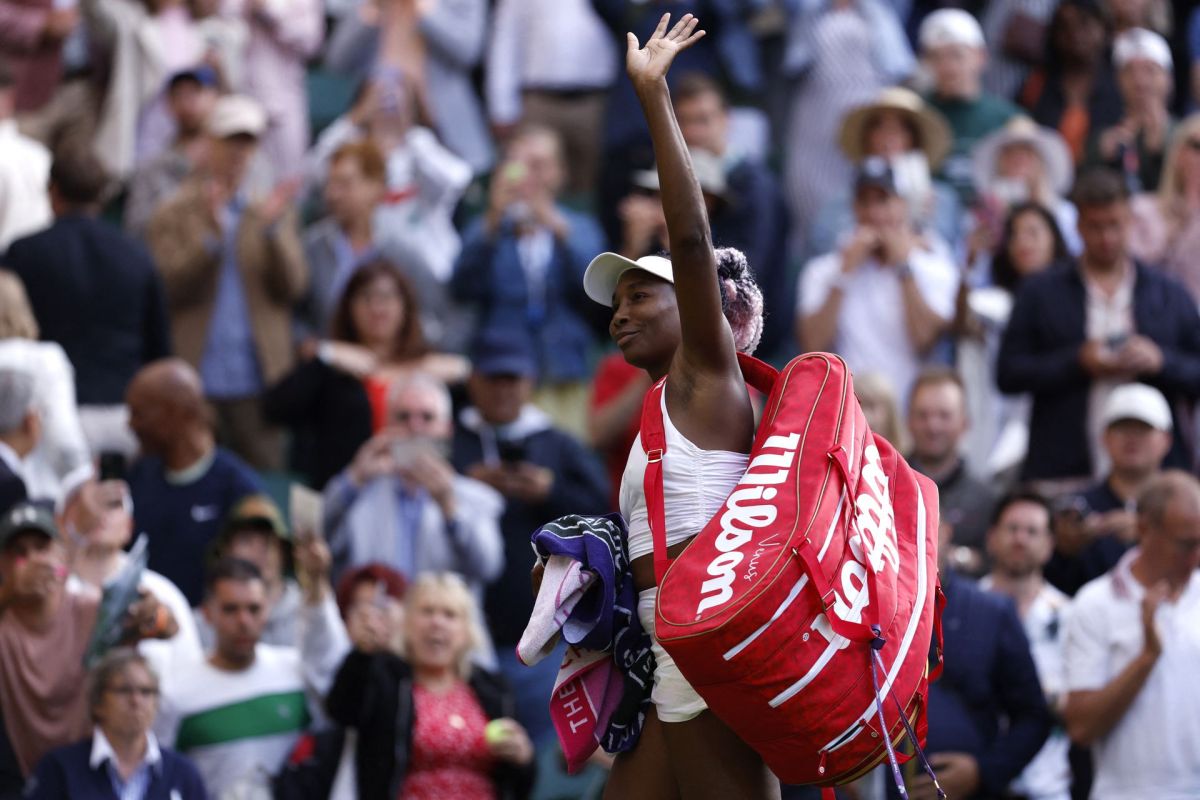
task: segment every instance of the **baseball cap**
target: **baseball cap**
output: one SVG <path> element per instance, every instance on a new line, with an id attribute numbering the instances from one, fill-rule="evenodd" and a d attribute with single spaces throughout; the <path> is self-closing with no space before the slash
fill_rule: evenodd
<path id="1" fill-rule="evenodd" d="M 235 531 L 254 528 L 273 534 L 286 543 L 292 541 L 292 535 L 279 508 L 268 495 L 256 494 L 245 497 L 234 505 L 223 526 L 220 538 L 226 541 Z"/>
<path id="2" fill-rule="evenodd" d="M 51 510 L 37 502 L 21 501 L 14 505 L 0 517 L 0 549 L 4 548 L 10 540 L 22 532 L 31 531 L 39 532 L 52 539 L 60 539 L 60 534 Z"/>
<path id="3" fill-rule="evenodd" d="M 1125 31 L 1115 37 L 1113 44 L 1113 60 L 1118 70 L 1134 59 L 1144 59 L 1155 63 L 1167 72 L 1173 71 L 1173 61 L 1169 45 L 1161 35 L 1143 28 L 1134 28 Z"/>
<path id="4" fill-rule="evenodd" d="M 503 328 L 495 328 L 481 333 L 472 350 L 472 367 L 474 371 L 486 377 L 505 376 L 536 377 L 538 370 L 537 358 L 530 337 L 521 331 Z"/>
<path id="5" fill-rule="evenodd" d="M 918 38 L 921 50 L 925 50 L 948 45 L 963 45 L 973 47 L 985 47 L 985 39 L 979 23 L 973 15 L 963 10 L 950 8 L 936 11 L 928 15 L 920 26 Z"/>
<path id="6" fill-rule="evenodd" d="M 863 188 L 879 188 L 890 194 L 895 195 L 899 194 L 893 170 L 885 159 L 878 157 L 871 157 L 863 161 L 856 173 L 854 185 L 854 189 L 856 196 Z"/>
<path id="7" fill-rule="evenodd" d="M 605 252 L 596 256 L 590 263 L 584 275 L 584 291 L 590 299 L 604 306 L 611 306 L 613 294 L 620 278 L 627 270 L 639 269 L 674 284 L 673 269 L 670 260 L 662 256 L 652 255 L 633 260 L 612 252 Z"/>
<path id="8" fill-rule="evenodd" d="M 172 74 L 167 83 L 168 91 L 175 88 L 180 83 L 188 81 L 194 82 L 204 87 L 217 88 L 219 84 L 217 73 L 210 65 L 198 65 L 193 67 L 183 69 Z"/>
<path id="9" fill-rule="evenodd" d="M 1105 428 L 1119 421 L 1126 420 L 1137 420 L 1161 431 L 1168 432 L 1172 430 L 1173 424 L 1170 407 L 1163 394 L 1156 388 L 1141 383 L 1132 383 L 1117 387 L 1109 395 L 1103 408 L 1102 421 Z"/>
<path id="10" fill-rule="evenodd" d="M 259 138 L 267 127 L 267 119 L 265 111 L 259 103 L 251 98 L 243 95 L 225 95 L 218 99 L 207 121 L 207 129 L 210 134 L 219 138 L 226 138 L 238 135 L 247 135 Z"/>

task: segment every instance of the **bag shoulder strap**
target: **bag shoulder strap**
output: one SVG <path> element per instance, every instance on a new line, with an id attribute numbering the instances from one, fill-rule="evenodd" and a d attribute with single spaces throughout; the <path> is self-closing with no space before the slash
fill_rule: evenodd
<path id="1" fill-rule="evenodd" d="M 661 583 L 670 562 L 667 551 L 662 462 L 667 450 L 663 412 L 662 398 L 667 378 L 663 377 L 647 393 L 643 402 L 640 429 L 640 436 L 643 449 L 647 457 L 647 466 L 644 474 L 643 485 L 648 521 L 652 537 L 656 582 Z M 745 354 L 738 353 L 738 359 L 746 384 L 765 394 L 770 394 L 779 373 L 768 364 Z"/>

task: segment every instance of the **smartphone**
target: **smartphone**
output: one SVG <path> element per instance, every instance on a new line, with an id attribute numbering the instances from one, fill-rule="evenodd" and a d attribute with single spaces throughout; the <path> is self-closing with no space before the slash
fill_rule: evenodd
<path id="1" fill-rule="evenodd" d="M 123 453 L 115 451 L 101 451 L 99 458 L 99 482 L 114 480 L 124 481 L 126 479 L 127 467 L 126 457 Z"/>
<path id="2" fill-rule="evenodd" d="M 506 464 L 513 464 L 527 461 L 527 454 L 526 443 L 523 441 L 499 441 L 497 444 L 498 454 L 501 461 Z"/>
<path id="3" fill-rule="evenodd" d="M 1105 342 L 1108 349 L 1115 351 L 1121 349 L 1130 337 L 1126 332 L 1121 334 L 1116 334 L 1108 337 Z"/>
<path id="4" fill-rule="evenodd" d="M 407 468 L 413 465 L 422 446 L 421 442 L 414 440 L 408 439 L 406 440 L 399 440 L 392 443 L 392 457 L 398 467 L 403 468 Z"/>

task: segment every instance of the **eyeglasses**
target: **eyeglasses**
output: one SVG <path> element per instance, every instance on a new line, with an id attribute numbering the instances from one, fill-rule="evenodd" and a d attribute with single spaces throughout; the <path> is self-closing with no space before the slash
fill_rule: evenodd
<path id="1" fill-rule="evenodd" d="M 396 412 L 391 415 L 392 421 L 402 424 L 406 424 L 413 421 L 420 421 L 429 424 L 433 422 L 437 419 L 437 415 L 431 411 L 412 411 L 402 410 Z"/>
<path id="2" fill-rule="evenodd" d="M 144 699 L 152 699 L 157 698 L 160 693 L 158 687 L 142 686 L 115 686 L 107 688 L 107 692 L 126 698 L 136 695 Z"/>

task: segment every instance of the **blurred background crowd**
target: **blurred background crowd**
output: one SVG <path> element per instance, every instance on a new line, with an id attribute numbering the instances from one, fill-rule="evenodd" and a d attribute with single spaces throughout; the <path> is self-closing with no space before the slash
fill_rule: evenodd
<path id="1" fill-rule="evenodd" d="M 1192 677 L 1200 650 L 1200 484 L 1195 483 L 1200 352 L 1200 9 L 1160 0 L 185 0 L 0 0 L 0 797 L 585 798 L 603 791 L 604 758 L 577 777 L 565 775 L 546 706 L 562 651 L 528 668 L 513 653 L 531 612 L 529 534 L 558 515 L 611 513 L 648 382 L 608 344 L 608 311 L 583 295 L 583 269 L 603 249 L 638 258 L 668 245 L 649 135 L 622 62 L 626 30 L 645 40 L 663 13 L 695 13 L 709 33 L 671 70 L 672 99 L 707 205 L 715 243 L 744 250 L 763 290 L 767 315 L 759 356 L 780 365 L 804 350 L 832 350 L 847 359 L 869 421 L 941 489 L 946 675 L 930 694 L 930 753 L 953 797 L 1054 799 L 1200 797 L 1200 693 Z M 115 623 L 98 599 L 140 573 L 140 599 Z M 322 493 L 316 516 L 297 512 L 294 485 Z M 866 778 L 841 796 L 881 799 L 885 782 Z M 95 650 L 96 632 L 117 626 L 116 646 Z M 913 798 L 935 790 L 909 769 Z"/>

